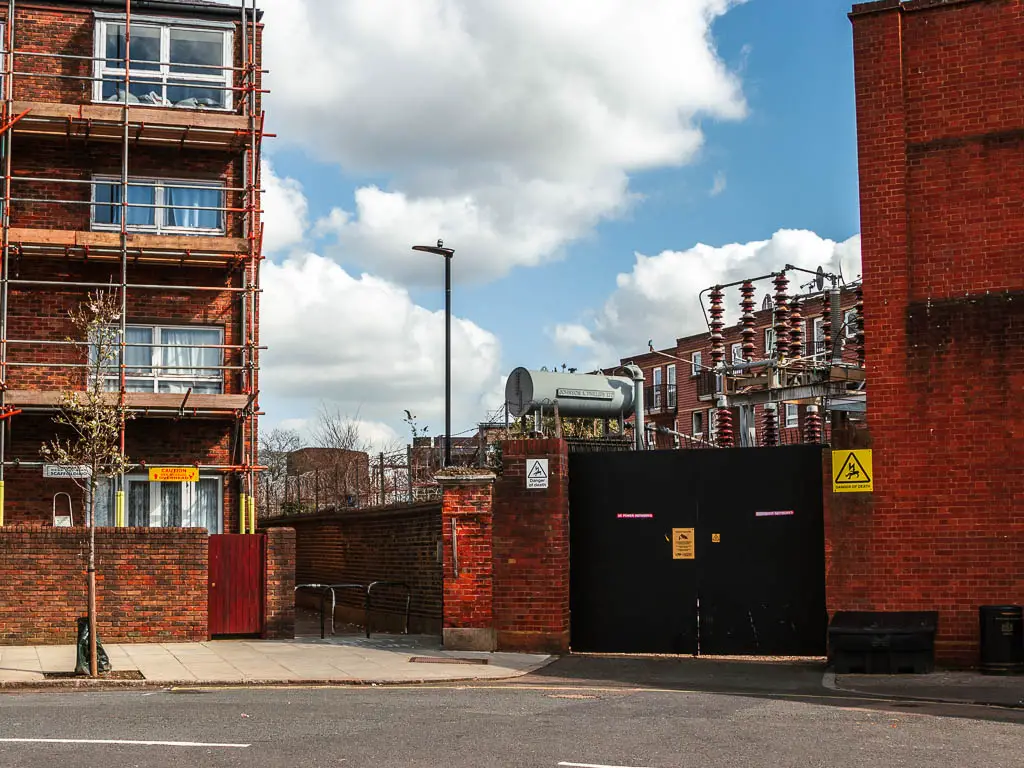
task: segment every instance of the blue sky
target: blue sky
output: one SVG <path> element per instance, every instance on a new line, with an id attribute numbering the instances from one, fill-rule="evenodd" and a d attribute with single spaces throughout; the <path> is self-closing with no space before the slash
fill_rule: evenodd
<path id="1" fill-rule="evenodd" d="M 526 251 L 492 275 L 464 251 L 471 246 L 450 235 L 446 244 L 456 248 L 454 306 L 456 315 L 498 342 L 470 341 L 463 367 L 475 369 L 459 394 L 458 428 L 484 417 L 484 403 L 500 404 L 500 376 L 519 364 L 529 367 L 566 363 L 583 368 L 609 355 L 626 354 L 632 338 L 639 353 L 652 335 L 663 346 L 690 329 L 699 283 L 681 282 L 673 299 L 682 307 L 678 318 L 664 305 L 657 317 L 643 318 L 643 293 L 615 297 L 618 275 L 633 271 L 636 251 L 654 257 L 665 251 L 686 252 L 699 243 L 714 247 L 770 240 L 778 230 L 806 230 L 826 245 L 800 240 L 799 254 L 780 240 L 761 256 L 736 256 L 746 266 L 767 258 L 814 260 L 859 233 L 852 53 L 847 1 L 752 0 L 732 7 L 711 24 L 712 53 L 737 84 L 742 96 L 726 96 L 693 117 L 692 125 L 703 136 L 700 148 L 664 162 L 623 164 L 630 202 L 620 210 L 601 209 L 536 259 Z M 265 65 L 286 75 L 271 78 L 271 88 L 288 87 L 290 102 L 269 98 L 270 123 L 282 136 L 268 153 L 275 177 L 302 190 L 302 232 L 270 256 L 280 266 L 304 253 L 319 253 L 355 281 L 365 272 L 387 282 L 389 301 L 399 302 L 388 314 L 407 312 L 435 327 L 443 304 L 441 260 L 406 268 L 402 261 L 428 258 L 400 247 L 446 234 L 443 223 L 433 228 L 422 212 L 390 233 L 353 231 L 356 190 L 371 187 L 425 197 L 445 189 L 457 200 L 477 200 L 475 187 L 451 179 L 481 175 L 480 168 L 494 166 L 494 153 L 459 161 L 459 146 L 445 145 L 445 138 L 473 120 L 460 117 L 480 103 L 470 99 L 426 124 L 413 108 L 409 138 L 378 159 L 373 138 L 343 123 L 354 119 L 342 100 L 302 123 L 276 119 L 293 107 L 298 81 L 284 80 L 296 65 L 274 51 L 289 50 L 270 41 Z M 390 429 L 402 436 L 401 408 L 414 401 L 437 432 L 440 402 L 428 392 L 437 382 L 439 356 L 422 347 L 438 340 L 431 330 L 407 353 L 419 366 L 383 364 L 376 382 L 359 355 L 333 361 L 334 383 L 326 375 L 319 390 L 294 377 L 269 375 L 268 421 L 300 426 L 319 402 L 328 401 L 368 422 L 367 433 L 383 439 Z M 324 312 L 317 324 L 333 345 L 349 346 L 361 328 L 334 324 Z M 314 26 L 331 12 L 321 0 L 298 0 Z M 488 126 L 459 138 L 463 144 L 507 141 Z M 289 346 L 311 331 L 278 334 L 264 315 L 264 335 Z M 630 319 L 602 317 L 602 308 L 611 296 L 619 308 L 630 308 Z M 307 128 L 312 121 L 339 121 L 341 138 Z M 594 337 L 575 346 L 555 331 L 560 325 Z M 406 355 L 401 346 L 382 336 L 373 346 L 393 357 Z M 268 231 L 291 215 L 268 204 Z M 402 67 L 401 52 L 380 61 L 379 68 Z M 270 0 L 265 20 L 271 36 L 278 10 Z M 268 366 L 291 366 L 284 355 L 268 354 Z M 329 225 L 331 212 L 347 211 L 340 226 Z M 368 48 L 354 38 L 347 43 L 355 54 Z M 413 329 L 414 321 L 391 330 L 399 335 Z M 386 136 L 395 123 L 383 123 L 375 129 Z M 380 241 L 388 243 L 384 258 L 375 257 Z M 485 374 L 475 368 L 474 357 L 490 368 Z M 738 99 L 745 104 L 743 116 L 734 115 Z M 430 157 L 422 170 L 417 150 Z M 389 162 L 410 146 L 408 158 Z M 523 24 L 545 25 L 542 15 Z M 394 377 L 412 377 L 399 387 Z M 353 287 L 338 286 L 346 298 Z M 387 81 L 373 84 L 378 94 Z"/>

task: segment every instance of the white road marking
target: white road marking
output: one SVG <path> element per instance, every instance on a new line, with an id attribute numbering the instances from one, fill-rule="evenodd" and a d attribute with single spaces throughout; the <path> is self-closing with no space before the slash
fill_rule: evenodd
<path id="1" fill-rule="evenodd" d="M 216 743 L 165 741 L 126 740 L 116 739 L 66 739 L 44 738 L 0 738 L 0 743 L 41 743 L 64 744 L 109 745 L 152 746 L 187 747 L 238 748 L 248 748 L 251 744 L 229 743 Z"/>
<path id="2" fill-rule="evenodd" d="M 571 762 L 559 762 L 558 765 L 576 768 L 636 768 L 638 767 L 624 766 L 618 766 L 598 764 L 579 763 Z"/>

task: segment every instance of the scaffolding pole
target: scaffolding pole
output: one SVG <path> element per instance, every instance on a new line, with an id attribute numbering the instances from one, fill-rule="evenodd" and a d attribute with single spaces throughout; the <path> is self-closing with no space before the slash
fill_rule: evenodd
<path id="1" fill-rule="evenodd" d="M 197 465 L 237 477 L 242 501 L 239 524 L 255 533 L 256 473 L 266 469 L 258 466 L 259 352 L 258 313 L 263 230 L 260 220 L 260 149 L 265 133 L 263 112 L 256 113 L 264 71 L 256 63 L 258 30 L 256 0 L 241 1 L 242 66 L 196 65 L 213 70 L 228 71 L 240 77 L 240 82 L 209 88 L 242 95 L 233 111 L 245 118 L 245 129 L 201 124 L 198 139 L 189 139 L 191 124 L 180 126 L 162 112 L 161 122 L 145 122 L 145 107 L 129 107 L 134 67 L 154 62 L 131 61 L 132 0 L 124 0 L 124 73 L 116 75 L 125 90 L 119 120 L 109 119 L 106 140 L 120 145 L 121 170 L 116 182 L 120 188 L 118 241 L 94 246 L 43 238 L 33 242 L 24 232 L 12 243 L 11 203 L 95 205 L 94 201 L 13 197 L 12 182 L 94 184 L 95 180 L 49 179 L 33 176 L 13 177 L 13 125 L 32 111 L 14 116 L 15 76 L 97 82 L 111 79 L 94 71 L 88 76 L 30 70 L 31 65 L 16 69 L 16 0 L 8 0 L 6 33 L 2 55 L 4 80 L 2 120 L 0 124 L 0 160 L 3 170 L 3 210 L 0 216 L 0 424 L 15 413 L 8 405 L 9 374 L 12 368 L 40 367 L 74 369 L 86 366 L 64 362 L 37 362 L 9 359 L 10 345 L 83 346 L 87 343 L 9 338 L 10 287 L 116 289 L 120 296 L 120 312 L 116 396 L 121 407 L 127 406 L 128 350 L 133 347 L 167 347 L 176 345 L 127 343 L 129 296 L 131 290 L 217 292 L 238 296 L 241 343 L 196 346 L 224 350 L 223 365 L 205 366 L 200 370 L 239 371 L 239 381 L 226 373 L 221 380 L 239 387 L 250 398 L 243 409 L 180 409 L 183 414 L 233 417 L 241 432 L 239 462 L 231 465 Z M 130 149 L 133 142 L 219 148 L 229 152 L 241 150 L 244 185 L 218 187 L 226 196 L 242 193 L 244 205 L 203 206 L 202 210 L 216 210 L 224 215 L 224 232 L 207 237 L 228 237 L 239 222 L 230 222 L 230 214 L 240 214 L 246 246 L 234 252 L 207 245 L 198 249 L 183 248 L 181 244 L 132 246 L 129 211 L 157 205 L 129 203 Z M 10 279 L 12 252 L 20 256 L 33 253 L 52 258 L 80 256 L 84 261 L 117 262 L 120 279 L 110 282 Z M 223 286 L 131 283 L 129 261 L 154 265 L 226 268 L 230 276 Z M 28 135 L 46 135 L 46 122 L 66 124 L 67 140 L 88 140 L 92 119 L 44 114 L 32 118 Z M 42 464 L 7 459 L 7 431 L 0 425 L 0 522 L 3 526 L 4 467 Z M 109 57 L 25 51 L 25 57 L 83 60 L 93 64 Z M 123 525 L 124 473 L 117 478 L 117 522 Z M 125 454 L 126 422 L 122 417 L 118 436 L 121 453 Z M 143 415 L 174 412 L 177 408 L 138 408 Z M 50 406 L 27 406 L 25 413 L 53 412 Z M 181 131 L 181 140 L 159 134 L 170 130 Z M 74 134 L 73 125 L 86 126 L 84 135 Z"/>

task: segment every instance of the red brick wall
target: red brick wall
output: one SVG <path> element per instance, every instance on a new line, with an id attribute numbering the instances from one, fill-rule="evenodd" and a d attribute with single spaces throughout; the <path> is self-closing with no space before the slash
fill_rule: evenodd
<path id="1" fill-rule="evenodd" d="M 441 534 L 441 512 L 437 502 L 390 509 L 341 511 L 259 521 L 270 533 L 285 525 L 295 530 L 295 583 L 357 583 L 366 585 L 375 580 L 405 582 L 413 589 L 410 610 L 410 632 L 439 633 L 441 622 L 441 566 L 437 560 L 437 549 Z M 374 589 L 374 628 L 400 630 L 404 611 L 404 592 L 393 588 Z M 363 593 L 352 590 L 338 590 L 337 597 L 339 605 L 338 619 L 363 623 Z M 300 594 L 299 603 L 318 609 L 318 598 Z"/>
<path id="2" fill-rule="evenodd" d="M 1020 406 L 1024 383 L 1024 170 L 1024 20 L 1018 0 L 968 0 L 956 3 L 920 0 L 902 5 L 886 2 L 854 6 L 853 21 L 858 125 L 867 364 L 871 392 L 868 417 L 875 475 L 873 498 L 833 517 L 830 609 L 940 610 L 938 657 L 945 663 L 970 664 L 978 661 L 977 607 L 989 603 L 1021 602 L 1024 594 L 1024 480 L 1015 461 L 1024 432 Z"/>
<path id="3" fill-rule="evenodd" d="M 485 480 L 449 478 L 443 480 L 442 529 L 444 556 L 444 629 L 493 629 L 495 624 L 494 601 L 494 552 L 492 539 L 494 482 L 491 477 Z M 457 533 L 453 536 L 453 524 Z M 455 551 L 457 545 L 457 564 Z"/>
<path id="4" fill-rule="evenodd" d="M 87 231 L 91 229 L 91 185 L 76 182 L 91 179 L 97 175 L 120 177 L 122 162 L 121 144 L 110 142 L 77 142 L 73 144 L 34 137 L 17 136 L 13 148 L 11 226 L 17 228 L 33 228 Z M 220 182 L 227 188 L 236 190 L 246 184 L 241 154 L 190 148 L 184 152 L 178 147 L 157 147 L 132 144 L 129 153 L 129 177 Z M 244 213 L 224 212 L 226 226 L 225 235 L 243 238 Z M 226 193 L 224 207 L 238 209 L 244 207 L 244 194 L 238 190 Z M 33 202 L 38 199 L 78 202 Z M 27 180 L 45 178 L 46 182 Z"/>
<path id="5" fill-rule="evenodd" d="M 242 345 L 241 293 L 225 291 L 170 291 L 129 288 L 127 323 L 147 325 L 161 324 L 214 326 L 223 329 L 225 345 Z M 64 341 L 76 335 L 67 313 L 79 307 L 93 289 L 58 286 L 14 286 L 10 288 L 8 308 L 9 341 L 51 340 Z M 86 369 L 20 365 L 32 362 L 83 364 L 85 348 L 65 345 L 8 343 L 8 361 L 20 364 L 7 366 L 7 382 L 10 389 L 61 389 L 70 386 L 84 388 Z M 120 265 L 115 263 L 63 262 L 26 257 L 12 260 L 13 279 L 102 284 L 120 284 Z M 209 287 L 241 287 L 241 277 L 237 271 L 195 268 L 171 268 L 137 265 L 128 267 L 132 283 L 151 285 L 195 285 Z M 223 370 L 224 394 L 242 393 L 241 370 Z M 225 350 L 222 365 L 239 366 L 243 360 L 241 350 Z"/>
<path id="6" fill-rule="evenodd" d="M 265 628 L 264 637 L 270 639 L 288 639 L 294 637 L 295 623 L 295 572 L 296 534 L 293 528 L 278 527 L 262 531 L 266 536 L 266 549 Z"/>
<path id="7" fill-rule="evenodd" d="M 207 638 L 208 549 L 205 533 L 178 529 L 124 529 L 97 529 L 97 605 L 99 638 L 105 642 L 199 642 Z M 0 529 L 0 644 L 73 644 L 76 639 L 76 617 L 87 615 L 86 581 L 87 531 L 80 529 L 28 529 L 7 527 Z"/>
<path id="8" fill-rule="evenodd" d="M 149 419 L 129 421 L 126 430 L 126 453 L 132 462 L 144 462 L 148 465 L 200 463 L 214 465 L 230 465 L 233 430 L 232 422 L 211 420 L 191 420 Z M 82 523 L 83 493 L 71 480 L 43 480 L 40 466 L 22 467 L 6 466 L 5 471 L 5 518 L 9 525 L 51 525 L 53 495 L 58 492 L 68 492 L 73 499 L 76 522 Z M 6 461 L 39 462 L 41 444 L 54 438 L 55 427 L 49 417 L 22 415 L 11 420 L 9 438 L 6 445 Z M 237 480 L 225 476 L 224 487 L 224 532 L 237 532 L 238 522 Z"/>
<path id="9" fill-rule="evenodd" d="M 502 442 L 503 473 L 495 485 L 493 546 L 494 568 L 494 619 L 499 649 L 565 653 L 569 646 L 569 569 L 568 462 L 567 443 L 556 438 Z M 525 458 L 546 458 L 549 462 L 549 487 L 544 490 L 527 490 Z"/>

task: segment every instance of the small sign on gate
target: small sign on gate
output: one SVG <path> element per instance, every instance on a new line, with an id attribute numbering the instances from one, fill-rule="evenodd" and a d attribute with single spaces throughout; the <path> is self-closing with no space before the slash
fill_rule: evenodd
<path id="1" fill-rule="evenodd" d="M 691 560 L 695 559 L 695 528 L 672 528 L 672 537 L 673 559 L 682 559 Z"/>
<path id="2" fill-rule="evenodd" d="M 549 485 L 549 463 L 548 459 L 527 459 L 526 460 L 526 489 L 546 489 Z"/>

